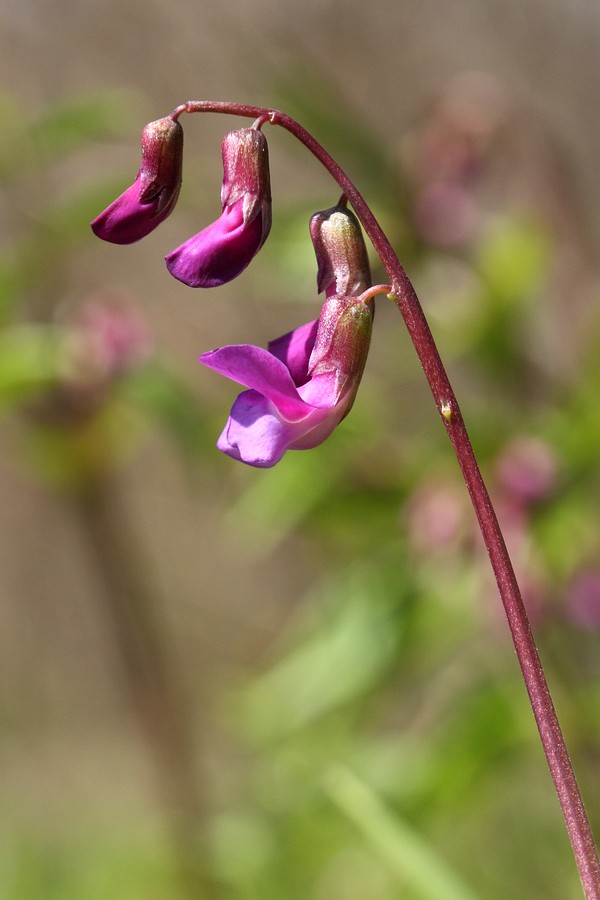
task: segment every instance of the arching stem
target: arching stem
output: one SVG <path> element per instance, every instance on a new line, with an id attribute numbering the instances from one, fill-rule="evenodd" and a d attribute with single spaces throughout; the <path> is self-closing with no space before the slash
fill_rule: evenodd
<path id="1" fill-rule="evenodd" d="M 433 395 L 439 413 L 453 446 L 468 489 L 502 600 L 516 652 L 548 764 L 562 810 L 585 895 L 586 900 L 600 900 L 600 865 L 591 830 L 569 755 L 559 723 L 505 542 L 466 429 L 459 406 L 416 293 L 386 236 L 364 199 L 345 172 L 307 130 L 285 113 L 267 108 L 220 101 L 187 101 L 172 112 L 174 120 L 184 113 L 214 112 L 258 119 L 284 128 L 300 141 L 324 166 L 346 195 L 388 274 L 394 297 L 402 315 Z"/>

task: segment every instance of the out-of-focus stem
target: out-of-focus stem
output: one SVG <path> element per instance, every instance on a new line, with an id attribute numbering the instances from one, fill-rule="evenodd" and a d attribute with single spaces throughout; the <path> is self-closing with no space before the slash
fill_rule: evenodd
<path id="1" fill-rule="evenodd" d="M 176 120 L 182 113 L 213 112 L 259 119 L 284 128 L 300 141 L 324 166 L 347 196 L 389 275 L 393 293 L 424 371 L 439 413 L 453 446 L 469 492 L 497 583 L 525 684 L 565 821 L 585 895 L 588 900 L 600 900 L 600 862 L 572 765 L 556 713 L 505 542 L 466 429 L 459 406 L 416 293 L 385 234 L 366 202 L 351 180 L 330 155 L 303 126 L 281 111 L 224 101 L 187 101 L 172 112 Z"/>
<path id="2" fill-rule="evenodd" d="M 128 529 L 117 491 L 107 478 L 100 477 L 87 484 L 77 497 L 77 511 L 99 575 L 105 617 L 111 633 L 126 689 L 142 734 L 151 752 L 159 796 L 163 807 L 170 820 L 183 890 L 191 899 L 216 896 L 210 891 L 206 869 L 202 864 L 199 837 L 206 818 L 206 797 L 200 787 L 194 756 L 195 743 L 183 701 L 183 691 L 157 615 L 158 606 L 148 584 L 145 568 L 132 535 Z"/>

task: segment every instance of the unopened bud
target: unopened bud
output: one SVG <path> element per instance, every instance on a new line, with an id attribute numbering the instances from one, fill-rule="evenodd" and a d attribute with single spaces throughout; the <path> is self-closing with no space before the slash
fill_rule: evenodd
<path id="1" fill-rule="evenodd" d="M 339 205 L 314 214 L 310 221 L 310 231 L 318 265 L 317 284 L 319 292 L 325 291 L 327 296 L 334 294 L 341 296 L 357 296 L 371 286 L 371 275 L 367 252 L 360 225 L 355 215 L 344 206 Z"/>
<path id="2" fill-rule="evenodd" d="M 139 176 L 140 180 L 140 202 L 149 203 L 158 198 L 156 213 L 160 213 L 167 203 L 173 205 L 180 189 L 182 177 L 183 131 L 181 124 L 169 116 L 152 122 L 146 125 L 142 133 L 142 159 Z"/>
<path id="3" fill-rule="evenodd" d="M 107 207 L 91 224 L 93 232 L 103 240 L 119 244 L 129 244 L 146 236 L 165 220 L 172 210 L 178 197 L 182 178 L 183 131 L 179 123 L 169 116 L 146 125 L 142 133 L 142 162 L 138 173 L 132 185 Z"/>
<path id="4" fill-rule="evenodd" d="M 224 174 L 221 194 L 222 212 L 219 218 L 166 256 L 167 267 L 173 276 L 189 286 L 206 288 L 222 285 L 236 277 L 248 266 L 267 238 L 271 227 L 271 200 L 267 143 L 262 133 L 253 127 L 228 133 L 222 143 Z"/>
<path id="5" fill-rule="evenodd" d="M 243 198 L 242 208 L 243 222 L 246 226 L 257 214 L 262 213 L 263 231 L 263 241 L 268 235 L 271 225 L 271 197 L 268 147 L 266 139 L 262 132 L 255 128 L 247 128 L 227 133 L 222 142 L 222 153 L 224 173 L 221 194 L 222 208 L 230 207 Z"/>
<path id="6" fill-rule="evenodd" d="M 326 300 L 319 319 L 315 342 L 309 361 L 308 372 L 311 378 L 328 373 L 335 373 L 337 400 L 341 397 L 346 389 L 358 384 L 362 375 L 367 358 L 371 337 L 373 317 L 373 304 L 353 297 L 344 297 L 333 295 Z"/>

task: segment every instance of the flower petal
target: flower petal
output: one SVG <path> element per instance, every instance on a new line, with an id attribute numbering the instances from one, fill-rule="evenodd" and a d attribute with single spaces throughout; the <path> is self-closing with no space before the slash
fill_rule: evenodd
<path id="1" fill-rule="evenodd" d="M 104 240 L 117 244 L 129 244 L 139 240 L 155 229 L 171 212 L 177 199 L 178 189 L 165 205 L 161 195 L 157 195 L 149 202 L 143 204 L 140 200 L 139 174 L 133 184 L 107 207 L 91 224 L 92 229 L 97 236 Z M 162 205 L 161 212 L 157 211 Z"/>
<path id="2" fill-rule="evenodd" d="M 309 418 L 302 423 L 304 427 L 302 431 L 298 429 L 295 437 L 288 445 L 287 449 L 300 450 L 312 449 L 325 441 L 331 434 L 350 409 L 351 404 L 342 402 L 336 406 L 327 408 L 315 409 Z"/>
<path id="3" fill-rule="evenodd" d="M 308 364 L 317 332 L 318 320 L 314 320 L 268 343 L 268 351 L 282 361 L 288 369 L 294 382 L 298 386 L 305 383 L 308 377 Z"/>
<path id="4" fill-rule="evenodd" d="M 311 407 L 301 399 L 290 374 L 283 362 L 264 349 L 251 345 L 231 345 L 202 354 L 199 358 L 203 364 L 236 382 L 257 391 L 271 401 L 284 419 L 290 422 L 299 421 L 311 413 Z"/>
<path id="5" fill-rule="evenodd" d="M 336 369 L 332 371 L 321 373 L 312 377 L 307 383 L 299 388 L 298 392 L 304 402 L 315 408 L 322 409 L 331 409 L 335 406 L 340 398 L 340 374 Z M 356 380 L 356 388 L 358 388 L 358 380 Z M 344 383 L 348 380 L 344 378 Z"/>
<path id="6" fill-rule="evenodd" d="M 170 253 L 166 258 L 167 268 L 174 277 L 192 287 L 214 287 L 222 285 L 234 279 L 247 267 L 263 243 L 263 230 L 262 211 L 244 226 L 243 219 L 243 197 L 233 205 L 225 208 L 221 216 L 207 227 Z"/>
<path id="7" fill-rule="evenodd" d="M 240 394 L 233 405 L 228 421 L 217 443 L 217 447 L 224 453 L 249 465 L 266 468 L 274 465 L 281 459 L 297 431 L 302 431 L 302 423 L 292 424 L 281 419 L 267 398 L 253 389 Z"/>

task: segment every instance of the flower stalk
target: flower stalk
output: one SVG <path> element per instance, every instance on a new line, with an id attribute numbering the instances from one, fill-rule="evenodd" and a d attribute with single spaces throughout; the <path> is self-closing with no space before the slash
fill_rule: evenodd
<path id="1" fill-rule="evenodd" d="M 499 524 L 473 450 L 457 400 L 416 293 L 389 241 L 365 200 L 345 172 L 307 130 L 287 114 L 277 110 L 231 102 L 202 100 L 185 102 L 170 114 L 175 122 L 184 113 L 213 112 L 252 118 L 284 128 L 303 144 L 322 164 L 341 188 L 355 212 L 389 276 L 392 295 L 402 315 L 426 377 L 439 414 L 452 444 L 468 490 L 493 570 L 544 751 L 562 810 L 586 900 L 600 900 L 600 865 L 590 826 L 530 626 L 514 571 Z"/>
<path id="2" fill-rule="evenodd" d="M 455 395 L 414 288 L 375 216 L 349 177 L 315 138 L 295 120 L 279 110 L 224 101 L 188 101 L 144 130 L 142 167 L 133 185 L 91 224 L 97 235 L 117 243 L 128 243 L 147 234 L 169 214 L 179 190 L 182 134 L 179 118 L 185 113 L 213 112 L 255 119 L 252 128 L 229 133 L 223 141 L 224 174 L 221 217 L 166 257 L 168 269 L 176 278 L 193 287 L 214 287 L 228 282 L 246 268 L 265 241 L 272 223 L 267 144 L 260 130 L 266 124 L 279 125 L 295 137 L 317 158 L 343 191 L 339 204 L 311 218 L 311 234 L 318 264 L 318 289 L 327 295 L 321 317 L 270 343 L 268 350 L 246 345 L 220 348 L 200 357 L 204 364 L 250 389 L 237 398 L 218 446 L 236 460 L 263 467 L 276 464 L 287 449 L 309 449 L 326 438 L 351 408 L 368 350 L 373 296 L 383 290 L 397 303 L 422 366 L 440 416 L 452 444 L 467 487 L 498 586 L 521 671 L 562 810 L 586 900 L 600 900 L 600 864 L 587 816 L 507 549 Z M 358 222 L 363 227 L 388 274 L 390 284 L 371 288 L 369 264 Z M 147 197 L 145 176 L 165 194 Z M 349 202 L 357 217 L 346 208 Z"/>

